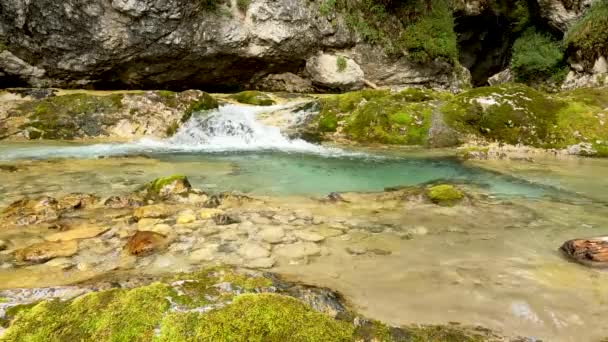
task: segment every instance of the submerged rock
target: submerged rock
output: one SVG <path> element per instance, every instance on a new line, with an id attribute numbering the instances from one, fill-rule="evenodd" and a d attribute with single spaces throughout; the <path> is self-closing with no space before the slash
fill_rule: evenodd
<path id="1" fill-rule="evenodd" d="M 591 267 L 604 268 L 608 268 L 608 237 L 598 237 L 600 238 L 584 239 L 577 239 L 566 241 L 559 249 L 569 258 L 581 264 Z"/>
<path id="2" fill-rule="evenodd" d="M 128 240 L 125 246 L 125 249 L 129 254 L 137 256 L 145 256 L 157 251 L 164 249 L 167 245 L 168 241 L 165 235 L 149 231 L 139 231 L 132 235 Z"/>
<path id="3" fill-rule="evenodd" d="M 97 227 L 94 226 L 90 227 L 82 227 L 56 233 L 50 235 L 45 237 L 47 241 L 68 241 L 72 240 L 92 238 L 100 235 L 104 233 L 110 229 L 109 227 Z"/>
<path id="4" fill-rule="evenodd" d="M 162 198 L 166 198 L 177 195 L 185 195 L 192 190 L 192 187 L 186 176 L 182 175 L 173 175 L 165 177 L 158 178 L 148 184 L 146 189 L 148 193 L 148 195 L 161 197 Z"/>
<path id="5" fill-rule="evenodd" d="M 157 204 L 144 206 L 136 208 L 133 213 L 133 217 L 137 220 L 144 218 L 165 218 L 175 213 L 176 209 L 166 204 Z"/>
<path id="6" fill-rule="evenodd" d="M 57 257 L 70 257 L 77 253 L 78 249 L 78 242 L 73 240 L 72 241 L 50 242 L 46 242 L 38 243 L 22 249 L 15 251 L 15 259 L 19 262 L 41 263 Z"/>
<path id="7" fill-rule="evenodd" d="M 33 199 L 25 198 L 14 202 L 4 209 L 0 215 L 1 219 L 17 225 L 27 225 L 37 223 L 54 221 L 54 220 L 58 219 L 60 214 L 57 201 L 56 199 L 48 196 L 44 196 Z"/>
<path id="8" fill-rule="evenodd" d="M 217 214 L 212 217 L 214 222 L 218 225 L 227 225 L 234 224 L 242 222 L 241 221 L 238 217 L 232 214 L 223 214 L 219 213 L 221 214 Z"/>

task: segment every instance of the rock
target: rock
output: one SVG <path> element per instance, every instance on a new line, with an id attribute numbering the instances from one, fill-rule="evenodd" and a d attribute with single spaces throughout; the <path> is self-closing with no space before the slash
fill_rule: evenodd
<path id="1" fill-rule="evenodd" d="M 553 27 L 563 32 L 566 32 L 569 26 L 576 20 L 581 17 L 585 10 L 594 0 L 578 0 L 574 1 L 568 0 L 538 0 L 539 7 L 541 16 L 548 20 L 549 24 Z"/>
<path id="2" fill-rule="evenodd" d="M 608 268 L 608 237 L 598 237 L 600 238 L 582 239 L 577 239 L 566 241 L 559 249 L 569 258 L 577 262 L 590 267 L 603 268 Z"/>
<path id="3" fill-rule="evenodd" d="M 146 230 L 161 234 L 167 236 L 174 234 L 174 230 L 170 225 L 166 224 L 157 224 L 147 229 L 139 229 L 142 230 Z"/>
<path id="4" fill-rule="evenodd" d="M 65 196 L 57 200 L 57 207 L 61 210 L 66 210 L 86 208 L 96 204 L 100 199 L 96 196 L 91 194 L 73 193 Z"/>
<path id="5" fill-rule="evenodd" d="M 218 245 L 214 244 L 211 244 L 197 250 L 196 250 L 189 254 L 189 258 L 194 261 L 210 261 L 215 259 L 215 256 L 218 251 Z"/>
<path id="6" fill-rule="evenodd" d="M 269 257 L 270 253 L 267 249 L 256 243 L 251 242 L 247 242 L 240 247 L 238 251 L 239 255 L 246 259 L 253 259 L 264 258 Z"/>
<path id="7" fill-rule="evenodd" d="M 604 56 L 600 56 L 595 62 L 592 71 L 595 74 L 607 74 L 608 72 L 608 62 Z"/>
<path id="8" fill-rule="evenodd" d="M 46 266 L 53 267 L 58 267 L 62 269 L 66 269 L 70 268 L 74 266 L 74 262 L 73 260 L 69 258 L 62 257 L 60 258 L 55 258 L 50 260 L 43 264 Z"/>
<path id="9" fill-rule="evenodd" d="M 234 215 L 226 214 L 217 214 L 213 216 L 213 221 L 218 225 L 227 225 L 239 223 L 241 222 L 239 218 Z"/>
<path id="10" fill-rule="evenodd" d="M 285 236 L 285 232 L 283 228 L 276 226 L 272 227 L 270 227 L 262 229 L 258 234 L 259 237 L 264 241 L 270 243 L 278 243 L 282 241 Z"/>
<path id="11" fill-rule="evenodd" d="M 407 233 L 414 235 L 423 236 L 428 234 L 428 229 L 425 227 L 421 226 L 417 226 L 417 227 L 407 229 Z"/>
<path id="12" fill-rule="evenodd" d="M 143 218 L 165 218 L 171 215 L 176 211 L 172 208 L 164 204 L 153 204 L 155 205 L 150 205 L 139 207 L 135 209 L 133 214 L 134 218 L 138 221 Z"/>
<path id="13" fill-rule="evenodd" d="M 294 235 L 298 238 L 305 241 L 316 242 L 324 241 L 325 237 L 321 235 L 314 232 L 308 231 L 294 231 Z"/>
<path id="14" fill-rule="evenodd" d="M 514 80 L 514 76 L 509 68 L 506 69 L 488 78 L 488 82 L 490 86 L 506 83 L 513 82 Z"/>
<path id="15" fill-rule="evenodd" d="M 153 181 L 147 185 L 147 190 L 148 194 L 154 196 L 158 196 L 162 198 L 166 198 L 177 195 L 186 195 L 192 189 L 191 185 L 186 176 L 182 175 L 170 175 L 172 176 L 158 178 Z"/>
<path id="16" fill-rule="evenodd" d="M 310 80 L 305 79 L 290 72 L 285 73 L 268 75 L 256 82 L 255 87 L 260 90 L 276 92 L 305 93 L 311 93 L 315 91 Z"/>
<path id="17" fill-rule="evenodd" d="M 125 250 L 131 255 L 140 256 L 144 256 L 163 249 L 166 247 L 168 242 L 165 236 L 161 234 L 149 231 L 138 231 L 133 235 L 129 238 L 125 246 Z"/>
<path id="18" fill-rule="evenodd" d="M 364 73 L 355 61 L 348 57 L 330 54 L 319 54 L 308 59 L 306 63 L 306 72 L 311 75 L 312 82 L 316 85 L 325 88 L 344 90 L 350 90 L 362 88 Z"/>
<path id="19" fill-rule="evenodd" d="M 269 106 L 275 104 L 275 102 L 268 94 L 258 91 L 245 91 L 232 95 L 229 97 L 240 103 L 253 105 L 260 106 Z"/>
<path id="20" fill-rule="evenodd" d="M 17 225 L 27 225 L 37 223 L 53 221 L 59 218 L 59 213 L 57 205 L 57 201 L 53 198 L 48 196 L 43 196 L 38 198 L 32 199 L 25 198 L 12 203 L 2 211 L 0 218 Z"/>
<path id="21" fill-rule="evenodd" d="M 0 251 L 6 250 L 8 247 L 8 246 L 7 242 L 6 242 L 2 240 L 0 240 Z"/>
<path id="22" fill-rule="evenodd" d="M 361 246 L 350 246 L 346 248 L 346 250 L 349 254 L 358 255 L 362 255 L 366 253 L 367 253 L 367 249 L 365 247 Z"/>
<path id="23" fill-rule="evenodd" d="M 73 240 L 72 241 L 52 242 L 44 242 L 35 244 L 15 251 L 15 257 L 18 262 L 22 262 L 41 263 L 57 257 L 68 257 L 72 256 L 78 252 L 78 245 L 77 241 Z"/>
<path id="24" fill-rule="evenodd" d="M 109 227 L 81 227 L 83 228 L 78 228 L 60 232 L 49 235 L 45 237 L 46 240 L 51 241 L 68 241 L 72 240 L 92 238 L 102 234 L 109 230 Z"/>
<path id="25" fill-rule="evenodd" d="M 344 202 L 348 203 L 348 201 L 343 198 L 339 193 L 335 192 L 331 192 L 331 193 L 327 195 L 326 200 L 333 203 Z"/>
<path id="26" fill-rule="evenodd" d="M 464 198 L 464 194 L 458 189 L 452 185 L 446 184 L 442 184 L 440 185 L 433 186 L 426 189 L 426 196 L 434 203 L 440 205 L 450 206 L 456 204 Z"/>
<path id="27" fill-rule="evenodd" d="M 215 215 L 218 215 L 223 213 L 223 211 L 219 209 L 207 208 L 203 208 L 205 209 L 201 209 L 198 213 L 199 217 L 204 220 L 208 219 L 212 219 Z"/>
<path id="28" fill-rule="evenodd" d="M 265 257 L 267 258 L 261 258 L 250 260 L 245 263 L 245 266 L 249 268 L 272 268 L 276 262 L 274 258 L 270 257 Z"/>
<path id="29" fill-rule="evenodd" d="M 138 230 L 151 230 L 148 228 L 150 228 L 162 222 L 162 220 L 161 219 L 149 218 L 142 218 L 137 221 L 137 226 Z"/>
<path id="30" fill-rule="evenodd" d="M 189 210 L 190 211 L 185 211 L 178 214 L 176 221 L 177 224 L 187 224 L 196 221 L 196 216 L 193 211 Z"/>
<path id="31" fill-rule="evenodd" d="M 130 207 L 138 207 L 144 204 L 143 199 L 138 198 L 131 196 L 111 196 L 104 201 L 104 206 L 110 208 L 114 209 L 118 209 Z"/>
<path id="32" fill-rule="evenodd" d="M 594 149 L 592 144 L 588 143 L 581 143 L 577 144 L 568 146 L 566 150 L 568 154 L 572 155 L 587 156 L 593 156 L 597 154 L 597 151 Z"/>
<path id="33" fill-rule="evenodd" d="M 320 254 L 321 250 L 319 246 L 312 242 L 296 242 L 298 243 L 277 245 L 272 251 L 278 256 L 287 258 L 296 259 Z"/>

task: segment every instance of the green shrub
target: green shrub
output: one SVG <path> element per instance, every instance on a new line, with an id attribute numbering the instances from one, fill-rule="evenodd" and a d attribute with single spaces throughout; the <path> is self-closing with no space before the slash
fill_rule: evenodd
<path id="1" fill-rule="evenodd" d="M 578 51 L 588 58 L 593 59 L 599 56 L 608 54 L 608 1 L 602 0 L 597 0 L 583 17 L 572 25 L 564 37 L 564 43 L 567 48 L 573 50 Z"/>
<path id="2" fill-rule="evenodd" d="M 336 61 L 337 67 L 338 72 L 342 72 L 346 69 L 347 65 L 347 62 L 345 58 L 341 56 L 338 56 Z"/>
<path id="3" fill-rule="evenodd" d="M 458 57 L 457 36 L 454 30 L 454 20 L 450 9 L 447 2 L 443 0 L 433 0 L 430 12 L 422 16 L 412 24 L 407 26 L 400 36 L 400 46 L 405 49 L 413 60 L 420 62 L 428 62 L 438 58 L 444 58 L 452 62 L 457 61 Z"/>
<path id="4" fill-rule="evenodd" d="M 518 81 L 525 81 L 546 80 L 553 77 L 559 78 L 561 70 L 563 69 L 563 53 L 560 44 L 549 36 L 538 32 L 534 28 L 529 28 L 516 40 L 513 46 L 511 64 L 511 68 L 515 76 Z"/>
<path id="5" fill-rule="evenodd" d="M 336 10 L 336 0 L 324 0 L 319 7 L 319 11 L 323 16 L 327 16 Z"/>

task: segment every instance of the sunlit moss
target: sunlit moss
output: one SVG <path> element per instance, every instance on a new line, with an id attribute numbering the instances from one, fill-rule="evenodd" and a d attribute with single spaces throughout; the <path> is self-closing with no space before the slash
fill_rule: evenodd
<path id="1" fill-rule="evenodd" d="M 426 192 L 427 196 L 433 203 L 441 205 L 453 205 L 464 198 L 464 193 L 455 187 L 455 186 L 447 184 L 443 184 L 434 186 L 428 188 Z"/>
<path id="2" fill-rule="evenodd" d="M 258 91 L 245 91 L 232 95 L 231 97 L 240 103 L 253 105 L 264 106 L 269 106 L 275 104 L 275 101 L 270 98 L 269 96 L 262 92 Z"/>
<path id="3" fill-rule="evenodd" d="M 275 341 L 352 341 L 354 329 L 350 323 L 335 320 L 321 313 L 316 312 L 300 301 L 290 297 L 274 294 L 246 294 L 235 297 L 233 303 L 222 308 L 204 314 L 198 313 L 170 313 L 162 321 L 160 334 L 157 340 L 162 341 L 266 341 L 270 342 Z"/>

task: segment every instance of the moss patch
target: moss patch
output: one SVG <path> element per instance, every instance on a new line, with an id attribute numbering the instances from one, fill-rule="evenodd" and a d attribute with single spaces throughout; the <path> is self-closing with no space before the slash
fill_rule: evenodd
<path id="1" fill-rule="evenodd" d="M 87 94 L 80 93 L 70 95 L 56 96 L 24 103 L 17 107 L 17 111 L 26 115 L 31 120 L 23 128 L 30 128 L 37 132 L 34 136 L 30 135 L 30 138 L 57 139 L 72 139 L 80 135 L 97 136 L 103 133 L 103 126 L 116 123 L 117 118 L 107 115 L 119 111 L 122 107 L 121 101 L 124 95 L 120 94 L 114 94 L 106 96 L 94 96 Z"/>
<path id="2" fill-rule="evenodd" d="M 565 74 L 562 70 L 566 67 L 563 62 L 564 56 L 560 43 L 545 34 L 538 32 L 533 28 L 529 28 L 516 40 L 513 46 L 512 57 L 510 65 L 513 72 L 517 80 L 527 82 L 543 81 L 553 79 L 560 82 Z"/>
<path id="3" fill-rule="evenodd" d="M 214 97 L 207 93 L 203 93 L 201 97 L 196 101 L 190 104 L 186 110 L 185 110 L 184 114 L 181 119 L 182 123 L 190 119 L 193 113 L 218 108 L 219 105 L 217 101 Z"/>
<path id="4" fill-rule="evenodd" d="M 426 145 L 428 131 L 431 124 L 431 115 L 436 105 L 435 102 L 451 97 L 451 95 L 422 89 L 408 89 L 392 95 L 388 90 L 368 90 L 343 94 L 322 98 L 320 114 L 318 118 L 318 128 L 320 132 L 335 132 L 340 126 L 349 139 L 360 142 L 411 145 Z"/>
<path id="5" fill-rule="evenodd" d="M 433 203 L 441 205 L 453 205 L 464 198 L 464 193 L 452 185 L 446 184 L 442 184 L 427 188 L 426 193 L 427 196 Z"/>
<path id="6" fill-rule="evenodd" d="M 157 341 L 237 341 L 241 340 L 258 341 L 352 341 L 353 327 L 350 323 L 337 321 L 312 310 L 302 302 L 293 298 L 274 294 L 245 294 L 236 297 L 231 305 L 205 314 L 195 313 L 171 313 L 164 318 L 161 324 L 161 331 Z"/>
<path id="7" fill-rule="evenodd" d="M 154 335 L 154 330 L 164 313 L 169 307 L 168 297 L 170 293 L 167 286 L 158 283 L 131 290 L 112 290 L 88 294 L 69 302 L 53 301 L 44 301 L 27 310 L 20 311 L 0 340 L 5 341 L 52 341 L 150 341 Z"/>
<path id="8" fill-rule="evenodd" d="M 275 101 L 270 98 L 269 96 L 262 92 L 256 91 L 244 91 L 230 96 L 240 103 L 253 105 L 264 106 L 269 106 L 275 104 Z"/>
<path id="9" fill-rule="evenodd" d="M 185 175 L 175 174 L 177 175 L 173 175 L 165 177 L 161 177 L 154 180 L 147 185 L 146 189 L 147 189 L 149 193 L 153 193 L 157 194 L 166 186 L 170 185 L 175 181 L 187 181 L 187 177 Z"/>

